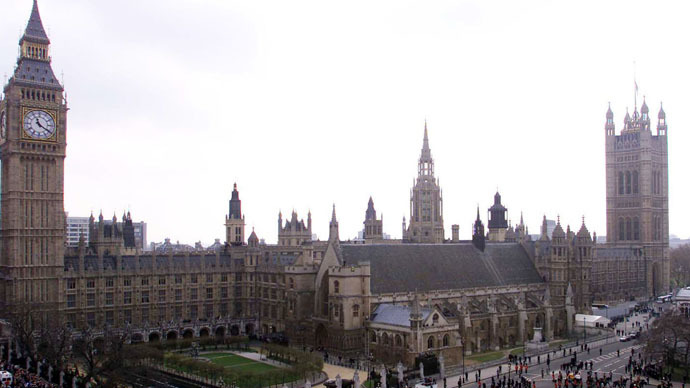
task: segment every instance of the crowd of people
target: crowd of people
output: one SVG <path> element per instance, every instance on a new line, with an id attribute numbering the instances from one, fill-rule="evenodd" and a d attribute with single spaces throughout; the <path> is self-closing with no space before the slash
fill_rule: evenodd
<path id="1" fill-rule="evenodd" d="M 17 388 L 50 388 L 57 386 L 48 382 L 34 373 L 29 372 L 29 371 L 7 363 L 5 362 L 0 362 L 0 370 L 8 372 L 12 374 L 12 382 L 10 387 Z"/>

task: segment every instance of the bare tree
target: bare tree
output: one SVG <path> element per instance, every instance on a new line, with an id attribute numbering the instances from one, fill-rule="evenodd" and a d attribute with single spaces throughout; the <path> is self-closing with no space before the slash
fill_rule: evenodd
<path id="1" fill-rule="evenodd" d="M 27 303 L 9 305 L 8 312 L 8 321 L 14 338 L 22 354 L 34 354 L 36 349 L 36 341 L 37 335 L 40 329 L 40 316 L 38 311 L 38 305 Z"/>
<path id="2" fill-rule="evenodd" d="M 38 329 L 37 344 L 37 354 L 59 370 L 61 370 L 69 360 L 69 350 L 72 344 L 72 330 L 64 322 L 61 315 L 59 314 L 44 322 Z"/>
<path id="3" fill-rule="evenodd" d="M 690 285 L 690 244 L 686 244 L 670 250 L 670 261 L 672 281 L 677 286 L 683 286 Z"/>
<path id="4" fill-rule="evenodd" d="M 690 321 L 677 311 L 668 311 L 655 321 L 648 333 L 644 351 L 646 355 L 655 360 L 662 362 L 670 368 L 676 366 L 688 368 L 690 359 L 690 349 L 688 345 L 690 338 Z"/>
<path id="5" fill-rule="evenodd" d="M 162 351 L 151 346 L 139 345 L 128 345 L 130 334 L 128 330 L 113 330 L 107 327 L 101 331 L 87 328 L 80 332 L 73 342 L 73 355 L 80 359 L 85 368 L 84 377 L 86 381 L 93 381 L 99 386 L 117 386 L 122 383 L 122 379 L 130 367 L 137 366 L 142 359 L 162 359 Z"/>

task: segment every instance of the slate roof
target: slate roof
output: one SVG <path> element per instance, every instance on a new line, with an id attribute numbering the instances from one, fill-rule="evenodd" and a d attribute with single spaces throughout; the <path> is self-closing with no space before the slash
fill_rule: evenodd
<path id="1" fill-rule="evenodd" d="M 34 0 L 33 5 L 32 12 L 25 31 L 24 35 L 22 39 L 28 40 L 33 42 L 40 43 L 49 44 L 50 42 L 43 26 L 38 7 L 37 0 Z"/>
<path id="2" fill-rule="evenodd" d="M 14 75 L 14 79 L 19 82 L 28 84 L 32 86 L 38 86 L 55 90 L 63 90 L 55 75 L 49 62 L 42 61 L 26 58 L 21 58 L 15 69 Z"/>
<path id="3" fill-rule="evenodd" d="M 410 327 L 410 316 L 411 310 L 409 306 L 405 305 L 379 304 L 376 308 L 371 317 L 371 322 L 399 326 Z M 427 308 L 420 308 L 420 312 L 422 313 L 422 322 L 428 317 L 432 310 Z"/>
<path id="4" fill-rule="evenodd" d="M 371 282 L 372 294 L 394 293 L 399 292 L 459 289 L 478 287 L 493 287 L 518 284 L 539 283 L 543 282 L 526 251 L 517 243 L 488 243 L 484 252 L 479 251 L 470 242 L 457 244 L 412 244 L 390 245 L 341 245 L 343 258 L 347 264 L 355 264 L 369 261 L 371 268 Z"/>
<path id="5" fill-rule="evenodd" d="M 122 270 L 134 270 L 138 268 L 150 269 L 184 268 L 186 257 L 177 255 L 172 257 L 172 261 L 167 255 L 154 257 L 149 255 L 143 255 L 138 257 L 134 256 L 122 256 L 120 259 L 120 265 Z M 104 256 L 101 262 L 97 256 L 85 256 L 83 261 L 75 256 L 69 256 L 65 258 L 65 270 L 78 270 L 83 266 L 85 270 L 96 270 L 100 267 L 107 269 L 117 269 L 115 257 L 111 256 Z M 215 255 L 189 255 L 189 265 L 190 269 L 201 269 L 203 259 L 206 263 L 207 268 L 215 267 L 216 260 Z M 220 255 L 219 264 L 226 267 L 231 265 L 231 258 L 226 255 Z"/>

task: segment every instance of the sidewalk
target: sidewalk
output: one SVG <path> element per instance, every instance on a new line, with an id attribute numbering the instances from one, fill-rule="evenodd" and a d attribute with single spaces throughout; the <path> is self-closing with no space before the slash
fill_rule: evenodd
<path id="1" fill-rule="evenodd" d="M 339 374 L 342 379 L 353 379 L 355 369 L 325 363 L 322 371 L 326 373 L 329 379 L 334 379 Z M 359 375 L 362 385 L 368 376 L 366 371 L 359 370 Z M 313 388 L 318 387 L 324 387 L 323 384 L 313 386 Z"/>

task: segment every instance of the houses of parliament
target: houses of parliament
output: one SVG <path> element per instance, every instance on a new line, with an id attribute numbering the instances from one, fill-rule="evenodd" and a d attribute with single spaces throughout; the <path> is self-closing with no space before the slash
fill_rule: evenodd
<path id="1" fill-rule="evenodd" d="M 1 217 L 0 232 L 0 318 L 17 307 L 30 306 L 40 319 L 60 317 L 71 328 L 128 330 L 132 342 L 170 341 L 180 338 L 281 333 L 293 344 L 324 347 L 334 354 L 352 357 L 372 355 L 382 361 L 411 363 L 419 352 L 443 354 L 448 363 L 459 362 L 461 354 L 511 347 L 531 339 L 539 329 L 546 339 L 568 336 L 574 329 L 574 314 L 588 311 L 592 302 L 650 297 L 669 290 L 667 123 L 664 110 L 660 108 L 655 129 L 646 102 L 624 117 L 622 130 L 616 131 L 612 109 L 607 110 L 602 130 L 606 146 L 607 242 L 599 244 L 583 222 L 575 228 L 559 223 L 548 234 L 545 219 L 538 238 L 531 238 L 522 220 L 516 227 L 508 224 L 504 202 L 497 192 L 485 226 L 478 209 L 471 236 L 462 240 L 455 224 L 449 239 L 445 234 L 441 189 L 435 174 L 428 132 L 425 124 L 416 180 L 411 192 L 409 217 L 402 222 L 402 240 L 383 239 L 383 220 L 377 217 L 373 199 L 362 206 L 364 238 L 356 243 L 341 241 L 335 206 L 332 210 L 328 241 L 313 241 L 311 214 L 304 221 L 295 213 L 278 217 L 278 242 L 274 245 L 262 243 L 254 232 L 247 236 L 238 185 L 234 186 L 225 218 L 226 243 L 216 249 L 190 252 L 140 252 L 133 244 L 130 214 L 106 224 L 102 216 L 90 218 L 90 239 L 73 248 L 65 248 L 64 161 L 67 154 L 67 108 L 63 89 L 51 67 L 50 44 L 35 0 L 28 24 L 19 44 L 21 52 L 0 104 Z"/>

